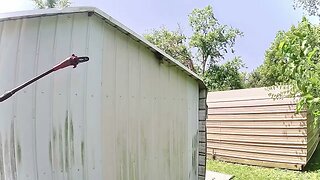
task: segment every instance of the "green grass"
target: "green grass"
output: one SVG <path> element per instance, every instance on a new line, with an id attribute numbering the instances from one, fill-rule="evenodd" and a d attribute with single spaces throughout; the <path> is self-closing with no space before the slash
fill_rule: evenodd
<path id="1" fill-rule="evenodd" d="M 320 144 L 316 149 L 315 153 L 303 171 L 296 171 L 280 169 L 272 168 L 268 168 L 253 166 L 236 164 L 218 161 L 210 160 L 207 161 L 207 170 L 208 170 L 234 175 L 234 180 L 320 180 Z"/>

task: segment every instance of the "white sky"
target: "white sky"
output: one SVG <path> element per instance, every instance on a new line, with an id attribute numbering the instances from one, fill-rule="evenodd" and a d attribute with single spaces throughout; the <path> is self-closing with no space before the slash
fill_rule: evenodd
<path id="1" fill-rule="evenodd" d="M 34 6 L 31 0 L 0 0 L 0 12 L 9 12 L 23 10 L 29 9 L 33 9 Z"/>

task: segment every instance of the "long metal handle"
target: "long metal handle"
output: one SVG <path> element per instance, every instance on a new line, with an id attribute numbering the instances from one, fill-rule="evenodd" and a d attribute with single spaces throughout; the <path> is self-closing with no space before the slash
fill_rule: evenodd
<path id="1" fill-rule="evenodd" d="M 53 72 L 64 68 L 69 66 L 73 66 L 73 68 L 76 68 L 79 63 L 81 63 L 89 61 L 89 57 L 78 57 L 73 54 L 68 58 L 67 58 L 63 61 L 51 69 L 32 79 L 13 89 L 12 90 L 5 93 L 0 97 L 0 102 L 2 102 L 11 97 L 11 96 L 25 87 L 42 78 Z"/>

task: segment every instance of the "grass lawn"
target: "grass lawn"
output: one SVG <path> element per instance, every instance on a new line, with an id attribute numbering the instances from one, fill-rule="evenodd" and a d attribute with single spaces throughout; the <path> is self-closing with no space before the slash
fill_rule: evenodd
<path id="1" fill-rule="evenodd" d="M 210 160 L 207 161 L 207 170 L 211 170 L 214 171 L 228 174 L 233 175 L 235 180 L 266 180 L 264 179 L 276 180 L 320 180 L 320 144 L 316 150 L 312 158 L 302 172 L 296 171 L 287 170 L 272 168 L 266 168 L 254 166 L 236 164 Z"/>

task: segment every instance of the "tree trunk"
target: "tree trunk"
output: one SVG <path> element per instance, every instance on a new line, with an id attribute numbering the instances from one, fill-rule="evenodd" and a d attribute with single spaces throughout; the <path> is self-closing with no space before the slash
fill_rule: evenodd
<path id="1" fill-rule="evenodd" d="M 207 58 L 203 58 L 202 65 L 202 76 L 204 76 L 206 65 Z"/>

